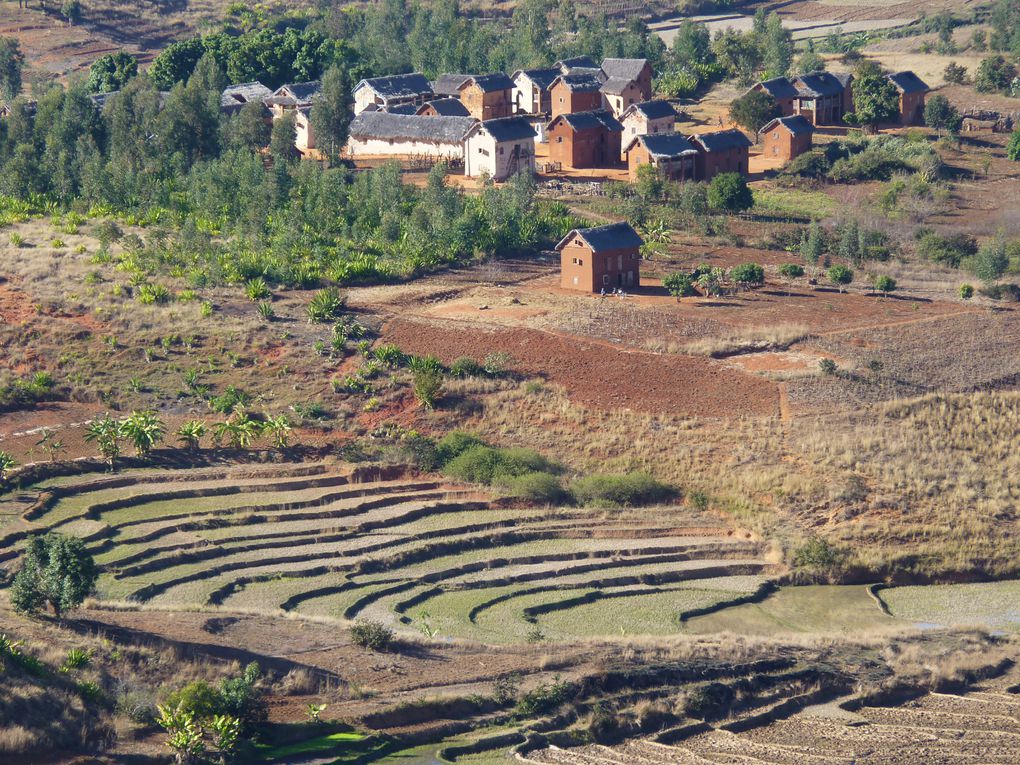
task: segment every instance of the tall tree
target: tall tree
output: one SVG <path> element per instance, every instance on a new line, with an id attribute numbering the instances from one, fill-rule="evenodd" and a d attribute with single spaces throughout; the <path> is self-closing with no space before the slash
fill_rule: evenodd
<path id="1" fill-rule="evenodd" d="M 21 50 L 17 39 L 4 37 L 0 37 L 0 99 L 9 101 L 14 99 L 21 90 L 22 82 L 22 72 L 24 64 L 24 56 Z"/>
<path id="2" fill-rule="evenodd" d="M 924 110 L 924 119 L 926 125 L 937 130 L 940 137 L 946 131 L 957 134 L 962 124 L 962 118 L 957 109 L 950 103 L 946 97 L 937 93 L 926 102 Z"/>
<path id="3" fill-rule="evenodd" d="M 769 78 L 785 76 L 790 70 L 793 60 L 794 47 L 791 32 L 785 28 L 779 15 L 773 12 L 766 18 L 764 35 L 762 35 L 763 51 L 764 77 Z"/>
<path id="4" fill-rule="evenodd" d="M 11 604 L 16 611 L 28 614 L 36 614 L 47 606 L 51 607 L 58 620 L 65 612 L 80 605 L 94 588 L 98 575 L 98 568 L 81 539 L 52 533 L 44 536 L 31 536 L 22 558 L 20 571 L 14 577 L 10 593 Z"/>
<path id="5" fill-rule="evenodd" d="M 129 80 L 138 74 L 138 63 L 136 58 L 123 51 L 113 54 L 108 54 L 101 57 L 94 62 L 90 70 L 87 86 L 90 93 L 107 93 L 121 90 Z"/>
<path id="6" fill-rule="evenodd" d="M 758 132 L 763 126 L 775 117 L 780 116 L 780 110 L 776 101 L 770 94 L 756 90 L 750 90 L 742 96 L 736 99 L 731 103 L 729 111 L 730 117 L 734 122 L 755 135 L 755 141 L 757 142 Z"/>
<path id="7" fill-rule="evenodd" d="M 347 102 L 351 84 L 347 71 L 338 67 L 332 67 L 322 76 L 321 93 L 312 106 L 310 119 L 317 145 L 331 160 L 335 160 L 346 142 L 351 115 Z"/>
<path id="8" fill-rule="evenodd" d="M 846 122 L 873 130 L 878 124 L 895 119 L 899 112 L 899 99 L 897 90 L 874 62 L 865 62 L 856 70 L 853 88 L 854 111 L 846 116 Z"/>

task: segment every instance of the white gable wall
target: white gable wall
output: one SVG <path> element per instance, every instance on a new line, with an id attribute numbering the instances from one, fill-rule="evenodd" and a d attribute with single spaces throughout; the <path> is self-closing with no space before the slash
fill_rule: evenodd
<path id="1" fill-rule="evenodd" d="M 465 140 L 464 157 L 465 175 L 475 177 L 487 172 L 494 180 L 503 181 L 513 173 L 525 168 L 533 174 L 535 170 L 535 142 L 533 138 L 526 138 L 513 141 L 497 142 L 486 130 L 476 130 Z M 517 164 L 513 164 L 515 148 L 518 154 Z"/>

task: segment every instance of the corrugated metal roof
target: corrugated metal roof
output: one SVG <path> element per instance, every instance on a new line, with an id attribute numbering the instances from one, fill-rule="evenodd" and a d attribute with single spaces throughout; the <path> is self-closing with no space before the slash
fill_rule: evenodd
<path id="1" fill-rule="evenodd" d="M 366 139 L 373 138 L 387 140 L 414 140 L 441 143 L 460 143 L 477 120 L 471 117 L 407 115 L 376 111 L 364 111 L 352 120 L 349 131 L 351 137 Z"/>

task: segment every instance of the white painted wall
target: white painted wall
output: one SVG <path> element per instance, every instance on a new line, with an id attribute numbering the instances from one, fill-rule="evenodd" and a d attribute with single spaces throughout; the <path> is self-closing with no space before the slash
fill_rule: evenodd
<path id="1" fill-rule="evenodd" d="M 402 156 L 428 156 L 446 159 L 460 159 L 463 155 L 464 148 L 462 142 L 450 143 L 439 143 L 405 140 L 390 141 L 376 138 L 362 138 L 350 137 L 347 148 L 349 153 L 353 157 L 369 155 Z"/>
<path id="2" fill-rule="evenodd" d="M 505 180 L 511 173 L 511 160 L 514 155 L 515 148 L 519 147 L 519 162 L 515 170 L 525 167 L 533 174 L 535 170 L 535 139 L 523 139 L 516 141 L 497 143 L 493 137 L 484 130 L 477 130 L 466 139 L 464 158 L 466 176 L 477 176 L 487 173 L 495 180 L 500 181 Z"/>

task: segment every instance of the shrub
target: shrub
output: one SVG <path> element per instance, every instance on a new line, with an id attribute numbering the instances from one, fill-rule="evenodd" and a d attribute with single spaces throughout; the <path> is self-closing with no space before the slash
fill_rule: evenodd
<path id="1" fill-rule="evenodd" d="M 346 304 L 346 297 L 333 287 L 315 292 L 307 307 L 309 321 L 315 323 L 322 323 L 334 321 L 339 318 Z"/>
<path id="2" fill-rule="evenodd" d="M 956 268 L 960 266 L 963 259 L 975 255 L 978 250 L 978 244 L 974 237 L 961 233 L 942 235 L 930 231 L 922 234 L 917 244 L 917 251 L 919 255 L 931 261 Z"/>
<path id="3" fill-rule="evenodd" d="M 961 84 L 965 82 L 967 72 L 966 68 L 954 62 L 950 62 L 944 69 L 944 78 L 947 83 L 957 84 Z"/>
<path id="4" fill-rule="evenodd" d="M 559 472 L 559 467 L 534 450 L 522 448 L 503 449 L 477 445 L 466 449 L 445 465 L 444 472 L 455 479 L 467 482 L 491 485 L 495 482 L 534 472 L 543 472 L 554 473 Z"/>
<path id="5" fill-rule="evenodd" d="M 471 377 L 480 377 L 485 375 L 485 370 L 480 363 L 469 357 L 459 357 L 452 362 L 449 371 L 451 376 L 460 378 Z"/>
<path id="6" fill-rule="evenodd" d="M 819 368 L 822 374 L 829 376 L 835 375 L 837 371 L 837 364 L 832 359 L 824 358 L 819 361 Z"/>
<path id="7" fill-rule="evenodd" d="M 519 717 L 532 717 L 552 711 L 564 703 L 569 697 L 570 688 L 568 684 L 557 679 L 552 685 L 544 683 L 523 695 L 514 709 L 514 716 Z"/>
<path id="8" fill-rule="evenodd" d="M 697 294 L 693 285 L 693 281 L 689 275 L 678 272 L 668 276 L 663 279 L 663 286 L 673 297 L 680 298 Z"/>
<path id="9" fill-rule="evenodd" d="M 723 173 L 713 178 L 708 188 L 708 203 L 714 209 L 734 212 L 746 210 L 752 207 L 754 202 L 753 195 L 744 178 L 739 173 Z"/>
<path id="10" fill-rule="evenodd" d="M 441 464 L 445 464 L 461 454 L 463 452 L 472 447 L 486 445 L 480 438 L 472 434 L 460 431 L 452 431 L 440 440 L 437 445 L 437 455 Z"/>
<path id="11" fill-rule="evenodd" d="M 647 505 L 667 501 L 676 496 L 676 490 L 645 473 L 630 473 L 622 475 L 592 475 L 578 479 L 571 484 L 570 491 L 579 504 L 607 507 L 629 507 Z"/>
<path id="12" fill-rule="evenodd" d="M 735 691 L 729 686 L 722 683 L 712 682 L 694 689 L 687 695 L 684 705 L 684 712 L 687 716 L 704 720 L 714 720 L 724 718 L 735 700 Z"/>
<path id="13" fill-rule="evenodd" d="M 827 277 L 831 283 L 839 288 L 840 292 L 843 292 L 845 286 L 849 285 L 853 281 L 854 275 L 853 271 L 845 265 L 837 264 L 829 268 L 827 273 Z"/>
<path id="14" fill-rule="evenodd" d="M 1007 145 L 1007 158 L 1013 161 L 1020 161 L 1020 128 L 1016 128 L 1011 135 Z"/>
<path id="15" fill-rule="evenodd" d="M 730 278 L 738 285 L 744 287 L 759 286 L 765 283 L 765 273 L 763 267 L 755 263 L 743 263 L 733 267 L 730 271 Z"/>
<path id="16" fill-rule="evenodd" d="M 986 244 L 979 249 L 976 255 L 969 259 L 967 263 L 968 270 L 984 282 L 989 284 L 995 281 L 1004 274 L 1009 265 L 1009 261 L 1002 240 Z"/>
<path id="17" fill-rule="evenodd" d="M 275 318 L 275 311 L 272 304 L 266 301 L 257 303 L 256 310 L 259 317 L 263 320 L 269 322 L 273 321 Z"/>
<path id="18" fill-rule="evenodd" d="M 959 292 L 961 299 L 968 300 L 972 298 L 974 293 L 974 287 L 969 284 L 964 284 L 960 286 Z"/>
<path id="19" fill-rule="evenodd" d="M 258 302 L 267 300 L 272 297 L 272 293 L 268 285 L 263 278 L 258 277 L 247 282 L 245 286 L 245 293 L 248 299 L 252 302 Z"/>
<path id="20" fill-rule="evenodd" d="M 887 275 L 879 275 L 874 281 L 874 288 L 885 295 L 896 290 L 897 286 L 896 280 Z"/>
<path id="21" fill-rule="evenodd" d="M 393 642 L 394 634 L 392 630 L 380 622 L 361 619 L 350 626 L 348 631 L 353 642 L 360 647 L 370 650 L 380 652 L 387 650 Z"/>
<path id="22" fill-rule="evenodd" d="M 831 569 L 839 565 L 846 556 L 845 553 L 822 538 L 815 537 L 802 544 L 793 554 L 792 562 L 795 567 L 817 570 Z"/>
<path id="23" fill-rule="evenodd" d="M 559 504 L 568 496 L 557 476 L 547 472 L 531 472 L 516 476 L 505 478 L 500 481 L 500 485 L 511 495 L 538 504 Z"/>
<path id="24" fill-rule="evenodd" d="M 974 79 L 974 88 L 980 92 L 1006 92 L 1016 75 L 1016 68 L 1002 55 L 995 55 L 982 60 L 976 72 Z"/>
<path id="25" fill-rule="evenodd" d="M 169 289 L 165 286 L 160 284 L 143 284 L 139 286 L 136 298 L 140 303 L 148 305 L 157 304 L 164 304 L 171 301 L 173 296 Z"/>
<path id="26" fill-rule="evenodd" d="M 196 718 L 205 719 L 219 713 L 221 700 L 218 691 L 204 680 L 196 680 L 168 694 L 165 700 L 165 706 L 174 709 L 179 709 L 183 712 L 193 714 Z"/>
<path id="27" fill-rule="evenodd" d="M 438 400 L 442 393 L 443 383 L 443 378 L 442 374 L 433 370 L 426 369 L 415 372 L 413 376 L 413 384 L 415 396 L 424 409 L 429 410 L 434 409 Z"/>

